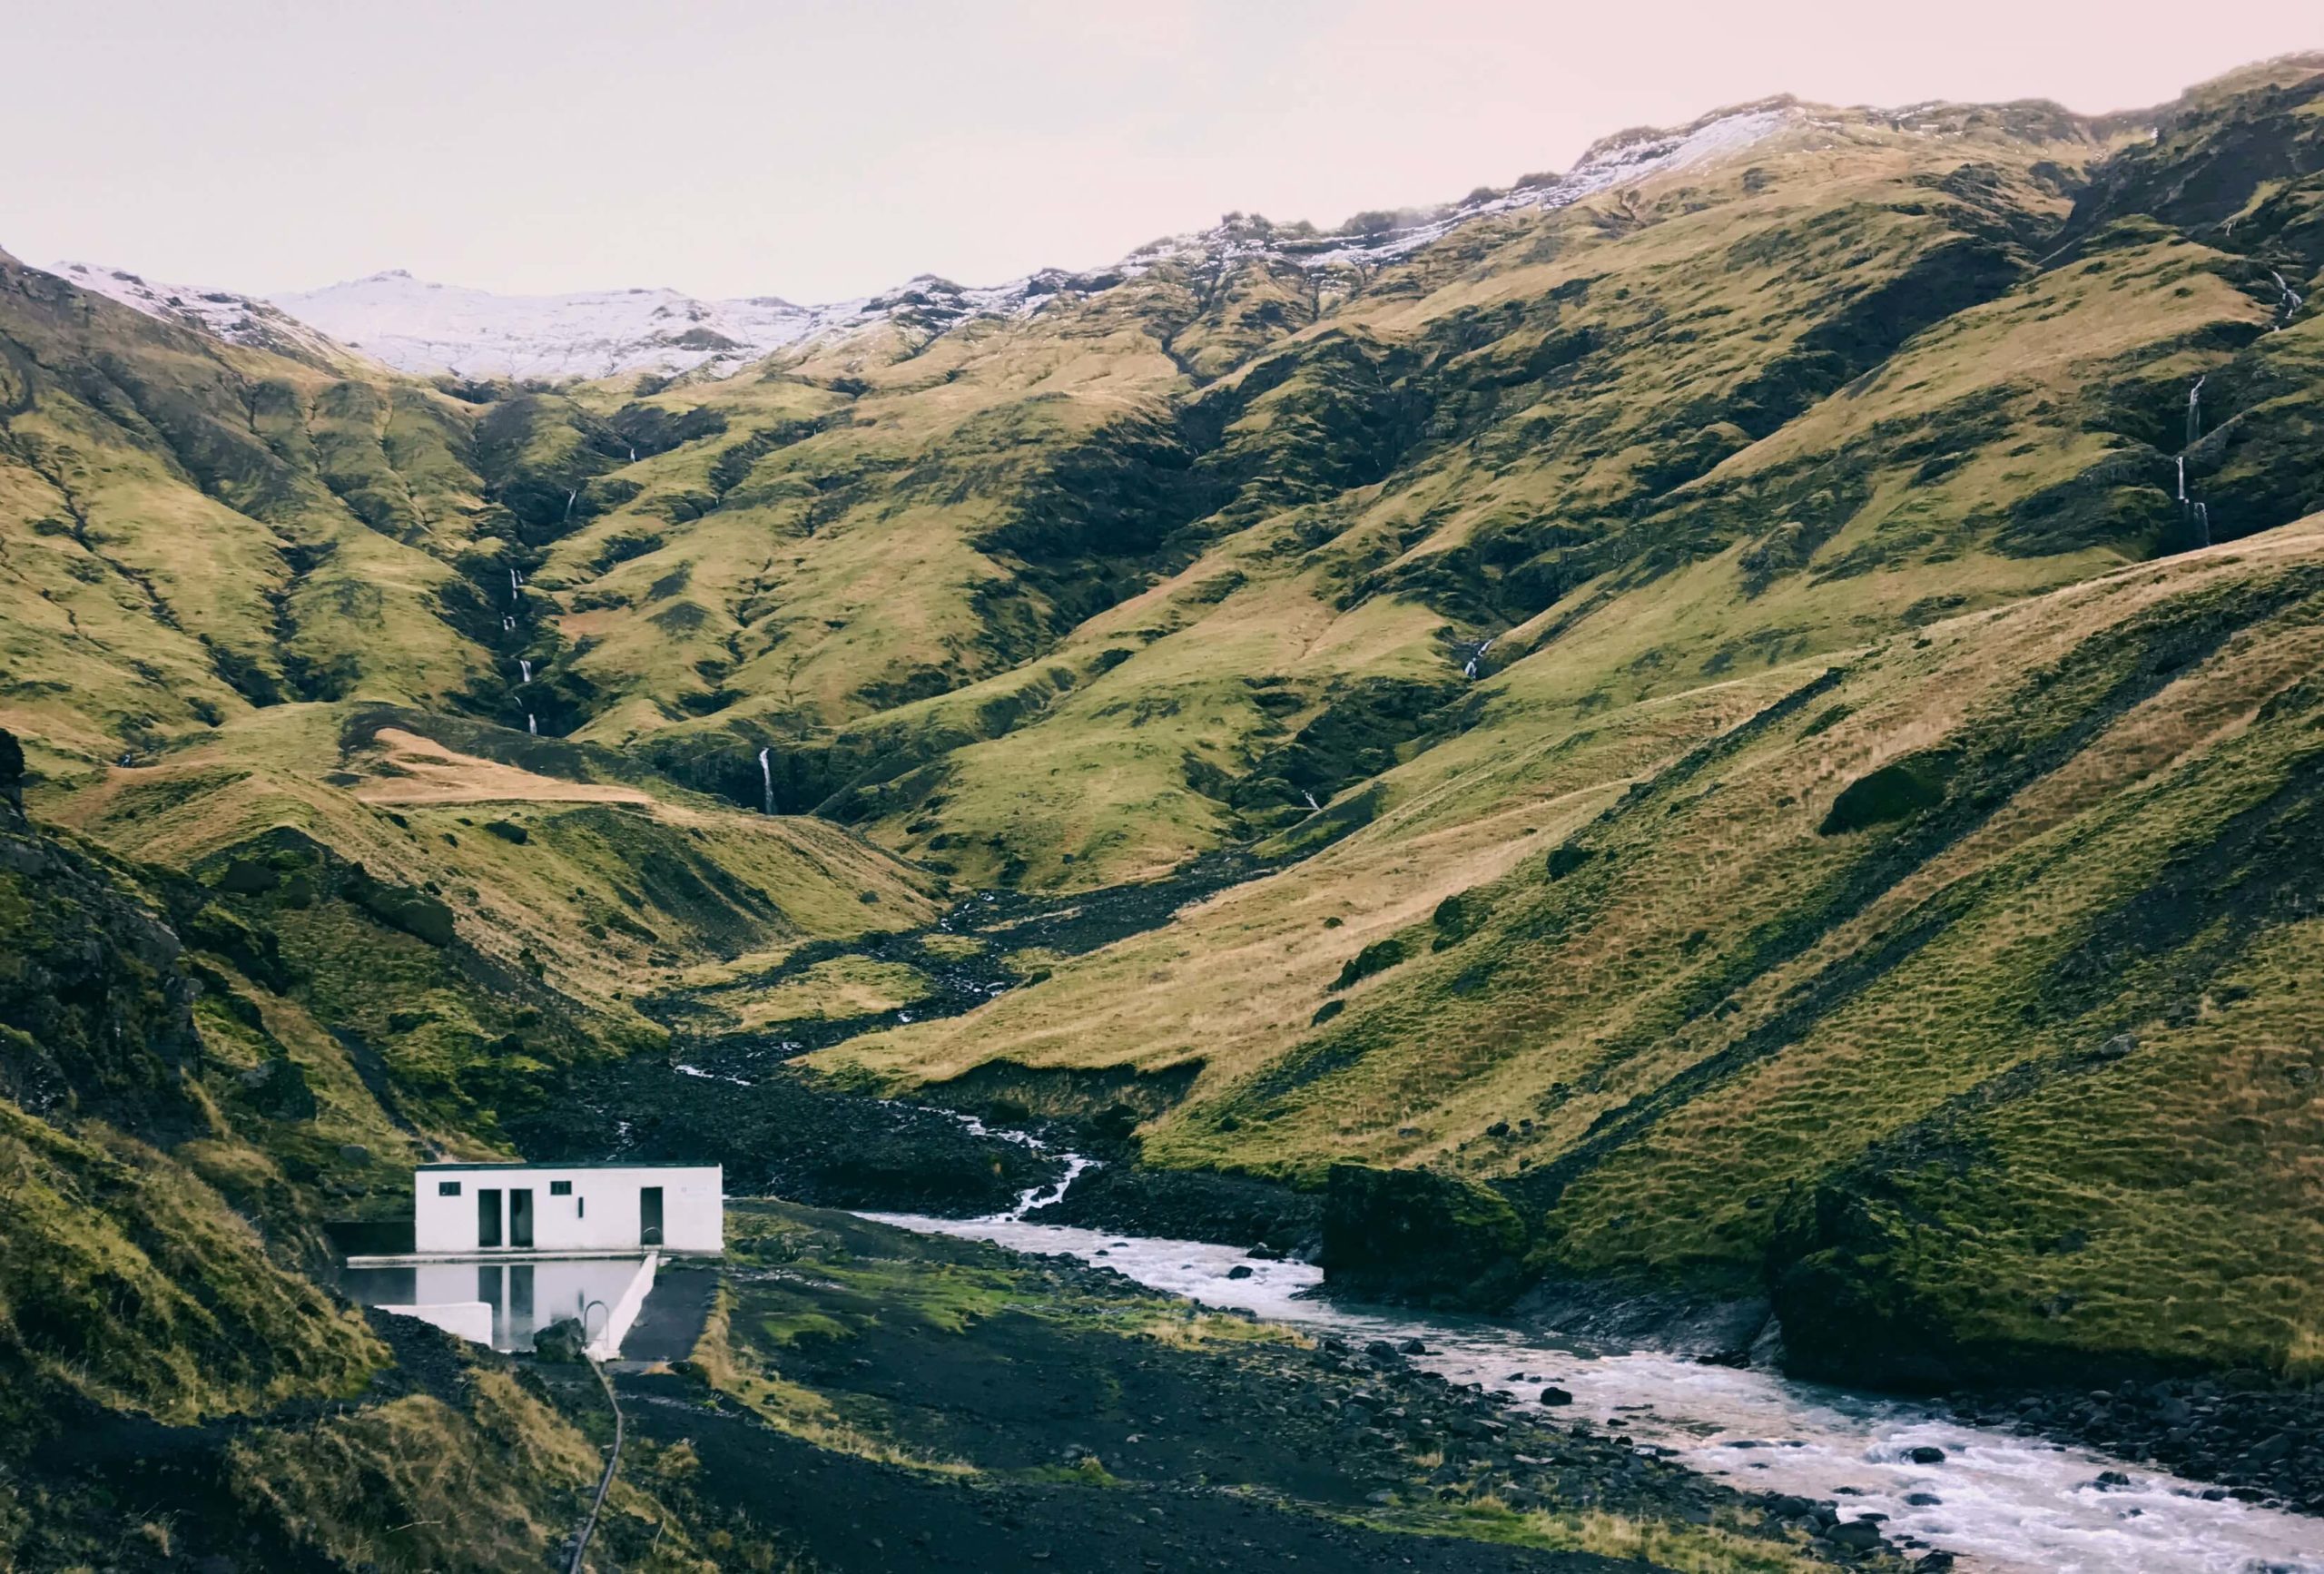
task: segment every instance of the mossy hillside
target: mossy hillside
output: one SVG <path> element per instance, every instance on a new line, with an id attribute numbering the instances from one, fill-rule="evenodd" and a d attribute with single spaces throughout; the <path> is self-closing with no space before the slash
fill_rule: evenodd
<path id="1" fill-rule="evenodd" d="M 379 1365 L 382 1354 L 360 1326 L 300 1277 L 201 1173 L 229 1153 L 247 1153 L 248 1136 L 222 1119 L 203 1082 L 204 1052 L 181 947 L 164 910 L 130 871 L 36 832 L 1 809 L 0 923 L 7 929 L 0 1029 L 11 1042 L 0 1126 L 11 1190 L 0 1231 L 6 1291 L 0 1297 L 0 1354 L 13 1456 L 36 1447 L 80 1406 L 144 1412 L 180 1423 L 260 1408 L 290 1394 L 346 1392 Z"/>
<path id="2" fill-rule="evenodd" d="M 1856 128 L 1825 146 L 1774 148 L 1749 183 L 1730 171 L 1704 185 L 1650 187 L 1617 224 L 1588 207 L 1480 241 L 1502 265 L 1453 277 L 1425 255 L 1375 301 L 1344 304 L 1363 329 L 1295 336 L 1198 398 L 1191 415 L 1219 408 L 1218 448 L 1199 463 L 1247 482 L 1206 528 L 1295 508 L 1205 560 L 1253 582 L 1191 627 L 1187 644 L 1225 645 L 1236 610 L 1284 573 L 1286 547 L 1308 554 L 1302 592 L 1371 617 L 1370 590 L 1391 587 L 1491 622 L 1649 590 L 1681 555 L 1744 538 L 1744 595 L 1693 636 L 1698 650 L 1640 650 L 1662 684 L 1779 652 L 1848 644 L 1984 600 L 2026 593 L 2171 543 L 2164 529 L 2046 542 L 2040 554 L 1994 560 L 1984 553 L 2020 503 L 2100 465 L 2107 440 L 2054 426 L 2038 383 L 2017 388 L 2027 357 L 2004 332 L 1930 357 L 1961 384 L 1942 400 L 1971 455 L 1950 454 L 1954 491 L 1934 490 L 1933 456 L 1961 445 L 1904 433 L 1926 418 L 1917 411 L 1823 421 L 1824 436 L 1786 450 L 1781 423 L 1734 479 L 1696 483 L 1654 464 L 1629 428 L 1763 375 L 1767 343 L 1822 335 L 1840 358 L 1886 355 L 1913 328 L 1896 303 L 1957 273 L 1970 310 L 2035 273 L 2029 244 L 2063 221 L 2065 201 L 2030 172 L 2040 151 L 1986 126 L 1994 160 L 1932 165 L 1925 141 Z M 1039 858 L 1002 814 L 961 803 L 970 772 L 1036 780 L 1076 773 L 1048 742 L 1086 726 L 1108 760 L 1151 759 L 1145 786 L 1120 812 L 1195 850 L 1240 820 L 1234 770 L 1206 757 L 1202 780 L 1233 816 L 1177 812 L 1161 749 L 1120 746 L 1067 709 L 1032 726 L 957 753 L 945 774 L 914 779 L 937 809 L 899 816 L 949 841 L 933 855 L 977 877 L 1077 881 L 1121 877 L 1142 865 Z M 2102 311 L 2110 336 L 2055 378 L 2089 380 L 2162 360 L 2217 329 L 2242 330 L 2252 303 L 2209 272 L 2187 303 L 2186 271 L 2159 266 L 2129 285 L 2140 300 L 2034 297 L 2024 310 L 2034 319 Z M 1357 363 L 1393 408 L 1423 411 L 1380 459 L 1395 473 L 1377 486 L 1367 470 L 1318 463 L 1369 429 L 1347 379 Z M 1462 650 L 1442 630 L 1425 664 L 1433 682 L 1455 678 Z M 1490 586 L 1513 573 L 1532 601 L 1509 605 Z M 2158 467 L 2141 507 L 2171 513 Z M 1802 207 L 1803 192 L 1855 198 L 1838 210 Z M 1630 470 L 1584 471 L 1611 444 Z M 1084 635 L 1118 628 L 1133 601 L 1088 625 Z M 1187 707 L 1183 695 L 1157 694 L 1141 713 Z M 1803 384 L 1801 421 L 1815 419 L 1815 389 Z M 1744 432 L 1699 468 L 1753 444 Z"/>
<path id="3" fill-rule="evenodd" d="M 401 697 L 438 696 L 472 680 L 477 660 L 442 614 L 456 575 L 424 541 L 467 539 L 475 498 L 459 468 L 461 419 L 451 402 L 399 386 L 390 373 L 350 380 L 162 324 L 10 262 L 5 432 L 9 524 L 25 613 L 16 669 L 26 733 L 103 759 L 119 753 L 85 733 L 90 722 L 133 749 L 283 698 L 332 696 L 360 682 Z M 353 450 L 368 441 L 372 457 L 368 469 Z"/>
<path id="4" fill-rule="evenodd" d="M 574 585 L 568 629 L 595 642 L 583 670 L 609 693 L 635 692 L 695 714 L 746 702 L 742 716 L 829 723 L 953 687 L 1035 653 L 1078 617 L 1087 575 L 1126 548 L 1053 519 L 1039 538 L 1019 528 L 1036 495 L 1081 450 L 1129 456 L 1120 479 L 1142 497 L 1140 417 L 1152 389 L 1176 376 L 1166 359 L 1140 370 L 1138 339 L 1118 331 L 1080 343 L 1068 337 L 995 328 L 961 330 L 908 359 L 885 362 L 875 343 L 838 366 L 779 364 L 764 376 L 685 392 L 724 427 L 633 467 L 644 490 L 559 551 L 553 585 Z M 605 571 L 588 555 L 621 536 L 660 544 Z M 883 598 L 876 615 L 864 593 L 875 583 Z"/>
<path id="5" fill-rule="evenodd" d="M 2232 811 L 2184 804 L 2194 819 L 2169 833 L 2180 795 L 2157 788 L 2142 805 L 2158 821 L 2116 840 L 2092 830 L 2071 836 L 2077 809 L 2104 814 L 2118 783 L 2159 771 L 2184 751 L 2201 759 L 2219 731 L 2293 677 L 2299 663 L 2280 647 L 2309 615 L 2289 615 L 2237 642 L 2211 698 L 2174 694 L 2191 713 L 2175 715 L 2159 701 L 2137 700 L 2119 726 L 2018 792 L 2026 807 L 1994 817 L 2009 830 L 1979 837 L 1998 869 L 1955 851 L 1935 860 L 1941 874 L 1910 877 L 1864 914 L 1854 948 L 1836 949 L 1829 939 L 1738 991 L 1737 974 L 1720 974 L 1720 926 L 1674 910 L 1646 946 L 1610 947 L 1635 928 L 1601 905 L 1552 921 L 1567 935 L 1560 968 L 1533 974 L 1541 979 L 1595 964 L 1614 973 L 1581 982 L 1625 1008 L 1595 1013 L 1594 1033 L 1570 1050 L 1531 1051 L 1526 1097 L 1499 1097 L 1474 1115 L 1441 1160 L 1466 1171 L 1508 1175 L 1512 1195 L 1550 1210 L 1542 1225 L 1547 1262 L 1568 1271 L 1749 1286 L 1784 1199 L 1826 1166 L 1838 1165 L 1926 1109 L 1939 1130 L 1980 1124 L 1970 1115 L 1935 1118 L 1942 1099 L 2031 1098 L 2053 1080 L 2011 1069 L 2075 1058 L 2150 1013 L 2185 1010 L 2186 1001 L 2138 997 L 2135 979 L 2110 980 L 2073 1010 L 2059 1011 L 2039 936 L 2072 937 L 2080 903 L 2141 890 L 2141 863 L 2121 861 L 2130 848 L 2202 847 L 2233 825 Z M 2280 1287 L 2315 1248 L 2299 1228 L 2298 1184 L 2276 1150 L 2273 1122 L 2232 1126 L 2196 1117 L 2225 1094 L 2181 1083 L 2181 1094 L 2127 1126 L 2046 1130 L 2047 1150 L 2021 1146 L 1981 1163 L 1982 1135 L 1934 1149 L 1907 1135 L 1897 1145 L 1946 1180 L 1945 1197 L 1956 1206 L 1980 1193 L 1978 1181 L 2008 1169 L 2014 1179 L 1993 1188 L 2022 1201 L 2047 1188 L 2052 1219 L 2087 1212 L 2098 1152 L 2136 1143 L 2161 1177 L 2197 1170 L 2234 1175 L 2250 1186 L 2219 1204 L 2190 1203 L 2164 1178 L 2139 1189 L 2151 1205 L 2116 1204 L 2117 1235 L 2070 1264 L 2083 1287 L 2060 1301 L 2039 1287 L 2060 1269 L 2043 1261 L 2076 1233 L 2005 1232 L 1934 1209 L 1915 1212 L 1914 1249 L 1878 1258 L 1858 1248 L 1846 1256 L 1863 1273 L 1845 1298 L 1859 1323 L 1847 1348 L 1908 1346 L 1901 1323 L 1928 1336 L 1935 1352 L 1918 1379 L 1959 1372 L 1958 1347 L 1984 1345 L 1998 1362 L 2032 1353 L 2067 1372 L 2150 1361 L 2257 1364 L 2297 1372 L 2314 1336 Z M 1455 947 L 1467 959 L 1426 1009 L 1431 1033 L 1459 1046 L 1460 1075 L 1496 1058 L 1496 1031 L 1533 1038 L 1546 1001 L 1539 986 L 1471 1027 L 1458 986 L 1496 962 Z M 2281 1255 L 2222 1294 L 2203 1241 L 2255 1215 L 2273 1220 L 2264 1236 Z M 1443 1053 L 1382 1067 L 1358 1039 L 1354 1068 L 1337 1074 L 1332 1058 L 1292 1060 L 1290 1082 L 1320 1069 L 1326 1082 L 1417 1087 L 1453 1070 Z M 1765 965 L 1770 942 L 1788 950 L 1782 892 L 1801 872 L 1758 866 L 1751 881 L 1754 967 Z M 1631 864 L 1592 861 L 1556 882 L 1573 900 L 1629 899 L 1644 871 Z M 1853 833 L 1876 844 L 1934 829 L 1943 811 L 1925 810 L 1897 826 Z M 1305 1087 L 1239 1110 L 1242 1126 L 1290 1113 L 1309 1093 Z M 2014 844 L 2039 833 L 2070 841 L 2080 858 L 2052 860 Z M 2203 761 L 2262 792 L 2267 772 Z M 1891 1377 L 1866 1355 L 1856 1366 L 1835 1353 L 1831 1370 Z M 1886 1165 L 1867 1159 L 1866 1180 L 1835 1185 L 1844 1198 L 1853 1184 L 1885 1186 Z M 1863 1317 L 1889 1294 L 1900 1298 L 1876 1333 Z M 1727 840 L 1699 824 L 1688 844 L 1699 851 Z M 2059 1088 L 2045 1094 L 2060 1111 L 2091 1109 Z M 2039 713 L 2021 693 L 2007 704 L 2014 720 Z M 1807 1328 L 1814 1294 L 1801 1291 L 1793 1314 Z M 1951 803 L 1977 802 L 1976 789 L 1956 781 Z M 2148 687 L 2131 668 L 2126 700 Z M 2218 612 L 2200 603 L 2191 610 L 2199 625 Z M 2025 1122 L 2030 1112 L 2014 1108 L 1994 1121 Z M 2077 1301 L 2101 1301 L 2103 1313 L 2075 1312 Z M 1957 1230 L 1955 1244 L 1941 1254 L 1928 1249 Z M 2068 694 L 2073 716 L 2092 696 Z M 1947 1227 L 1933 1238 L 1925 1226 L 1933 1215 Z M 1413 978 L 1407 997 L 1435 993 Z M 2205 966 L 2200 949 L 2181 966 Z M 1707 967 L 1714 986 L 1689 972 Z M 1846 720 L 1821 735 L 1846 734 Z"/>
<path id="6" fill-rule="evenodd" d="M 0 1109 L 0 1163 L 11 1178 L 0 1224 L 0 1407 L 9 1422 L 0 1461 L 0 1561 L 15 1567 L 162 1569 L 220 1554 L 285 1567 L 485 1569 L 546 1558 L 574 1524 L 600 1469 L 602 1404 L 594 1392 L 559 1400 L 490 1355 L 407 1322 L 369 1323 L 304 1275 L 321 1261 L 320 1214 L 344 1211 L 372 1156 L 350 1138 L 370 1141 L 405 1195 L 417 1147 L 370 1093 L 344 1045 L 276 989 L 292 966 L 254 925 L 231 920 L 199 885 L 159 869 L 124 864 L 10 818 L 0 831 L 0 923 L 9 926 L 0 1030 L 18 1039 Z M 671 1507 L 645 1472 L 614 1491 L 602 1533 L 634 1566 L 677 1570 L 712 1567 L 696 1550 L 732 1519 Z M 180 935 L 250 952 L 268 983 L 243 977 L 235 958 L 182 945 Z"/>
<path id="7" fill-rule="evenodd" d="M 1282 869 L 1181 910 L 1169 922 L 1054 965 L 1051 976 L 1005 994 L 970 1016 L 867 1035 L 811 1058 L 813 1065 L 880 1077 L 950 1084 L 978 1065 L 1205 1067 L 1216 1087 L 1262 1067 L 1299 1040 L 1348 960 L 1367 946 L 1426 920 L 1450 896 L 1487 884 L 1582 825 L 1640 777 L 1783 693 L 1788 682 L 1778 674 L 1610 712 L 1578 728 L 1478 729 L 1421 754 L 1384 779 L 1378 796 L 1390 802 L 1368 823 Z M 1476 749 L 1477 768 L 1439 778 L 1425 772 L 1439 754 L 1456 746 Z M 1539 711 L 1517 711 L 1527 723 L 1541 723 Z"/>
<path id="8" fill-rule="evenodd" d="M 2158 1178 L 2151 1214 L 2073 1254 L 2077 1314 L 2029 1288 L 2057 1271 L 2037 1239 L 1962 1220 L 1940 1254 L 1923 1228 L 1911 1253 L 1868 1244 L 1860 1222 L 1814 1251 L 1846 1251 L 1860 1289 L 1962 1343 L 2039 1351 L 2062 1366 L 2243 1361 L 2296 1371 L 2315 1337 L 2281 1294 L 2306 1254 L 2296 1169 L 2275 1144 L 2299 1141 L 2297 1055 L 2250 1094 L 2286 1113 L 2239 1124 L 2195 1114 L 2246 1097 L 2193 1088 L 2125 1128 L 2132 1097 L 2107 1107 L 2118 1127 L 2046 1130 L 2027 1102 L 2042 1088 L 2059 1112 L 2095 1106 L 2038 1076 L 1986 1117 L 1939 1113 L 2020 1067 L 2066 1058 L 2206 996 L 2197 979 L 2152 988 L 2093 965 L 2069 1009 L 2052 971 L 2108 903 L 2138 902 L 2172 849 L 2200 861 L 2301 746 L 2304 712 L 2276 695 L 2305 671 L 2314 592 L 2314 526 L 2149 570 L 2132 570 L 2005 612 L 1950 623 L 1846 661 L 1770 673 L 1765 691 L 1704 745 L 1662 761 L 1538 840 L 1512 872 L 1462 888 L 1458 923 L 1435 921 L 1443 904 L 1407 900 L 1400 923 L 1343 924 L 1265 1027 L 1192 1033 L 1184 1016 L 1157 1031 L 1108 996 L 1167 954 L 1214 969 L 1236 955 L 1207 926 L 1283 901 L 1297 885 L 1394 832 L 1392 814 L 1304 866 L 1236 891 L 1161 932 L 1075 962 L 971 1018 L 842 1046 L 822 1060 L 949 1078 L 991 1053 L 1052 1066 L 1217 1056 L 1188 1100 L 1144 1131 L 1147 1160 L 1318 1178 L 1322 1155 L 1443 1168 L 1505 1188 L 1529 1222 L 1535 1268 L 1748 1291 L 1796 1250 L 1777 1229 L 1787 1199 L 1828 1184 L 1823 1217 L 1880 1220 L 1898 1177 L 1881 1144 L 1916 1155 L 1915 1122 L 2026 1122 L 2053 1147 L 2013 1136 L 2024 1195 L 2050 1185 L 2058 1218 L 2090 1200 L 2077 1156 L 2140 1143 L 2156 1171 L 2244 1176 L 2218 1202 L 2191 1203 Z M 1859 828 L 1827 824 L 1850 784 L 1905 759 L 1948 758 L 1942 799 Z M 2201 1234 L 2232 1239 L 2237 1211 L 2268 1217 L 2278 1265 L 2222 1291 Z M 1958 1202 L 2001 1164 L 1980 1130 L 1905 1172 Z M 2297 910 L 2259 905 L 2237 949 L 2303 943 Z M 1334 996 L 1345 959 L 1393 937 L 1405 959 Z M 2215 919 L 2162 947 L 2201 970 Z M 2239 787 L 2234 801 L 2171 789 L 2198 778 Z M 1338 997 L 1348 1006 L 1314 1029 L 1304 1018 Z"/>
<path id="9" fill-rule="evenodd" d="M 233 1069 L 219 1097 L 231 1108 L 268 1108 L 281 1096 L 317 1107 L 271 1141 L 272 1164 L 261 1173 L 222 1158 L 212 1178 L 310 1225 L 322 1208 L 361 1213 L 399 1206 L 408 1163 L 435 1147 L 483 1156 L 501 1152 L 500 1120 L 537 1102 L 543 1077 L 576 1061 L 664 1042 L 665 1030 L 635 1011 L 635 999 L 688 965 L 789 943 L 909 925 L 931 912 L 924 882 L 834 827 L 743 814 L 661 783 L 666 802 L 624 781 L 578 781 L 523 770 L 524 760 L 585 777 L 594 767 L 571 746 L 517 738 L 495 761 L 325 707 L 278 707 L 235 728 L 231 744 L 188 750 L 151 769 L 115 772 L 57 805 L 81 829 L 192 874 L 209 895 L 185 931 L 215 963 L 208 1012 L 217 1057 Z M 330 738 L 345 745 L 343 788 L 311 782 L 296 768 Z M 492 748 L 489 738 L 455 733 L 465 744 Z"/>
<path id="10" fill-rule="evenodd" d="M 286 825 L 388 881 L 446 901 L 465 941 L 513 971 L 538 971 L 566 993 L 604 1008 L 667 969 L 797 939 L 905 927 L 929 915 L 928 882 L 853 836 L 817 821 L 750 814 L 683 790 L 648 769 L 551 740 L 359 707 L 279 707 L 149 769 L 116 772 L 56 804 L 60 816 L 93 834 L 181 867 L 231 862 L 231 851 Z M 426 728 L 446 741 L 406 731 L 389 722 Z"/>

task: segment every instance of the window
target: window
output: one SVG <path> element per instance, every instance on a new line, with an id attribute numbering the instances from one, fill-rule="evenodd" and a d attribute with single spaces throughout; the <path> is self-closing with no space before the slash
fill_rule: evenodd
<path id="1" fill-rule="evenodd" d="M 572 1195 L 572 1182 L 568 1180 L 552 1180 L 549 1185 L 549 1193 L 553 1197 Z"/>
<path id="2" fill-rule="evenodd" d="M 438 1182 L 438 1196 L 457 1196 L 462 1194 L 462 1183 L 455 1180 Z"/>
<path id="3" fill-rule="evenodd" d="M 576 1198 L 576 1217 L 586 1217 L 586 1197 Z"/>

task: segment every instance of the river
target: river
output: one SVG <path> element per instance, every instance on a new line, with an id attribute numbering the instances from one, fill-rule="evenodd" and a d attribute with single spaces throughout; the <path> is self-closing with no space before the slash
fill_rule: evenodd
<path id="1" fill-rule="evenodd" d="M 2227 1500 L 2204 1500 L 2200 1485 L 2091 1451 L 1956 1422 L 1905 1402 L 1793 1382 L 1768 1372 L 1706 1366 L 1653 1353 L 1583 1346 L 1502 1323 L 1351 1305 L 1318 1296 L 1322 1271 L 1305 1263 L 1256 1260 L 1237 1248 L 1028 1223 L 1021 1215 L 1063 1193 L 1062 1184 L 1031 1190 L 1008 1213 L 967 1221 L 869 1212 L 864 1216 L 919 1232 L 980 1238 L 1027 1253 L 1062 1254 L 1109 1267 L 1153 1289 L 1363 1343 L 1420 1338 L 1427 1351 L 1411 1360 L 1452 1380 L 1513 1392 L 1530 1409 L 1546 1382 L 1573 1395 L 1568 1413 L 1670 1451 L 1681 1462 L 1739 1487 L 1837 1501 L 1843 1518 L 1886 1514 L 1886 1530 L 1955 1552 L 1962 1568 L 2023 1574 L 2324 1574 L 2324 1520 Z M 1930 1446 L 1945 1451 L 1941 1464 L 1913 1464 L 1908 1451 Z M 2127 1475 L 2129 1486 L 2100 1486 L 2102 1471 Z"/>

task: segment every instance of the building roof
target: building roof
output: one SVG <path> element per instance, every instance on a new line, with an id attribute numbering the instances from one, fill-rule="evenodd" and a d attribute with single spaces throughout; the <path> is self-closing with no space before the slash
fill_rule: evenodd
<path id="1" fill-rule="evenodd" d="M 413 1166 L 416 1174 L 435 1171 L 517 1171 L 593 1170 L 717 1171 L 723 1167 L 718 1165 L 644 1162 L 590 1161 L 579 1162 L 513 1162 L 482 1161 L 474 1163 L 447 1162 L 424 1164 Z"/>

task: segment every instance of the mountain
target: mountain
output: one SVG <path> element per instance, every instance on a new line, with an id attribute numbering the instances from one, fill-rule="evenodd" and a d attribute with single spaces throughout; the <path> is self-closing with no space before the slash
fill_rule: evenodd
<path id="1" fill-rule="evenodd" d="M 636 289 L 537 297 L 508 296 L 419 280 L 403 271 L 390 271 L 348 282 L 276 298 L 274 307 L 400 369 L 419 374 L 448 372 L 468 378 L 593 379 L 638 371 L 730 373 L 816 330 L 819 313 L 771 297 L 705 302 L 668 290 Z"/>
<path id="2" fill-rule="evenodd" d="M 999 287 L 969 289 L 927 274 L 879 296 L 806 308 L 770 295 L 707 301 L 665 289 L 641 288 L 545 296 L 510 296 L 417 280 L 402 269 L 261 302 L 231 292 L 148 285 L 133 274 L 84 263 L 63 263 L 51 271 L 150 314 L 196 322 L 235 342 L 290 353 L 302 336 L 283 316 L 405 372 L 491 379 L 593 380 L 641 372 L 726 377 L 801 339 L 844 335 L 885 320 L 939 332 L 980 317 L 1003 320 L 1033 312 L 1061 291 L 1098 290 L 1169 261 L 1218 269 L 1265 258 L 1324 276 L 1351 276 L 1425 245 L 1462 223 L 1493 213 L 1560 207 L 1611 184 L 1689 164 L 1743 144 L 1806 113 L 1787 99 L 1709 116 L 1677 133 L 1629 133 L 1592 146 L 1568 176 L 1535 175 L 1511 191 L 1483 190 L 1432 212 L 1369 212 L 1330 232 L 1235 216 L 1208 232 L 1158 240 L 1096 275 L 1047 270 Z"/>
<path id="3" fill-rule="evenodd" d="M 25 744 L 28 860 L 74 871 L 73 912 L 0 904 L 20 941 L 159 980 L 127 1058 L 100 1018 L 64 1034 L 29 990 L 10 1028 L 54 1049 L 5 1088 L 15 1129 L 67 1169 L 139 1143 L 194 1239 L 245 1199 L 282 1277 L 218 1328 L 287 1353 L 270 1374 L 222 1367 L 205 1417 L 334 1391 L 389 1357 L 305 1291 L 321 1220 L 389 1215 L 417 1152 L 759 1156 L 763 1184 L 828 1203 L 1006 1195 L 1029 1164 L 910 1105 L 1039 1122 L 1114 1161 L 1061 1205 L 1093 1225 L 1174 1235 L 1315 1230 L 1330 1273 L 1364 1291 L 1635 1332 L 1676 1307 L 1806 1375 L 1886 1387 L 2111 1390 L 2227 1373 L 2250 1404 L 2318 1373 L 2317 836 L 2324 453 L 2324 55 L 2254 65 L 2151 112 L 2093 119 L 2043 103 L 1865 110 L 1774 100 L 1601 143 L 1570 172 L 1325 231 L 1239 215 L 1097 270 L 969 290 L 935 279 L 831 309 L 636 292 L 518 302 L 386 275 L 271 304 L 0 259 L 0 723 Z M 2201 1421 L 2154 1432 L 2158 1458 L 2288 1501 L 2324 1502 L 2313 1444 L 2226 1448 Z M 15 1369 L 64 1384 L 98 1293 L 44 1321 L 10 1311 Z M 140 1296 L 243 1270 L 226 1247 L 147 1239 Z M 118 1353 L 210 1349 L 164 1317 Z M 159 1413 L 125 1377 L 86 1390 L 106 1413 Z M 74 1181 L 103 1230 L 135 1214 L 106 1183 Z"/>

